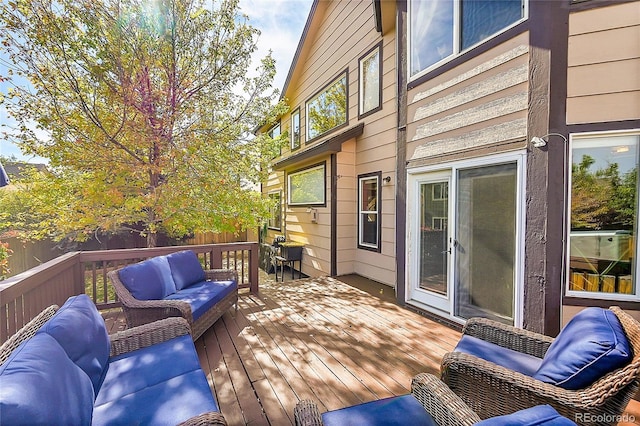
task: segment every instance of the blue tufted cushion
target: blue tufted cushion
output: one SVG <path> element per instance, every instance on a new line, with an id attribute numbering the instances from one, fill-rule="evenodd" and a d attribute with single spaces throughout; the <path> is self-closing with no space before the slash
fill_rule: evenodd
<path id="1" fill-rule="evenodd" d="M 397 425 L 426 426 L 437 426 L 434 420 L 417 400 L 411 395 L 404 395 L 369 402 L 345 408 L 327 412 L 322 414 L 322 419 L 325 426 L 393 426 Z"/>
<path id="2" fill-rule="evenodd" d="M 205 273 L 201 265 L 195 252 L 188 250 L 173 253 L 166 256 L 170 266 L 176 289 L 178 291 L 191 285 L 199 282 L 205 280 Z"/>
<path id="3" fill-rule="evenodd" d="M 56 314 L 41 327 L 38 333 L 46 333 L 54 337 L 65 351 L 68 357 L 88 375 L 92 382 L 95 394 L 97 394 L 106 373 L 108 366 L 110 350 L 110 342 L 104 321 L 94 304 L 88 296 L 83 294 L 69 298 Z"/>
<path id="4" fill-rule="evenodd" d="M 549 383 L 571 390 L 581 389 L 588 386 L 608 373 L 626 365 L 632 359 L 632 350 L 620 322 L 611 310 L 594 307 L 590 307 L 577 314 L 565 327 L 550 346 L 534 378 Z"/>
<path id="5" fill-rule="evenodd" d="M 201 368 L 195 347 L 190 335 L 184 335 L 167 341 L 111 358 L 111 363 L 102 387 L 96 399 L 93 420 L 93 425 L 110 424 L 177 424 L 191 417 L 211 411 L 220 411 L 212 394 L 205 375 Z"/>
<path id="6" fill-rule="evenodd" d="M 497 345 L 469 335 L 463 335 L 454 351 L 466 353 L 477 357 L 509 369 L 529 376 L 533 376 L 541 364 L 542 359 Z"/>
<path id="7" fill-rule="evenodd" d="M 158 256 L 138 263 L 126 266 L 119 271 L 119 276 L 120 280 L 136 300 L 159 300 L 175 292 L 176 288 L 166 256 Z"/>
<path id="8" fill-rule="evenodd" d="M 180 300 L 188 302 L 190 305 L 194 321 L 200 318 L 206 312 L 226 296 L 237 289 L 237 283 L 234 281 L 202 281 L 166 297 L 165 300 Z"/>
<path id="9" fill-rule="evenodd" d="M 510 414 L 491 418 L 476 423 L 477 426 L 543 426 L 575 426 L 574 422 L 560 415 L 554 408 L 549 405 L 539 405 Z"/>
<path id="10" fill-rule="evenodd" d="M 91 424 L 94 398 L 93 386 L 88 376 L 75 364 L 71 361 L 63 349 L 53 337 L 45 333 L 36 335 L 18 347 L 0 368 L 0 425 L 86 425 Z"/>

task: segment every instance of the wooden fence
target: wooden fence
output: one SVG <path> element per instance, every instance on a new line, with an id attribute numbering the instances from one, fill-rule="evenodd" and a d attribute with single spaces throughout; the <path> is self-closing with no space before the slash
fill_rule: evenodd
<path id="1" fill-rule="evenodd" d="M 239 277 L 239 288 L 249 288 L 253 293 L 258 293 L 258 242 L 241 242 L 237 243 L 161 247 L 145 249 L 129 249 L 74 252 L 65 254 L 6 280 L 0 281 L 0 344 L 38 314 L 42 310 L 53 304 L 62 305 L 68 297 L 83 293 L 89 295 L 101 310 L 120 306 L 112 287 L 107 279 L 107 273 L 111 270 L 152 257 L 187 249 L 197 253 L 205 269 L 223 268 L 237 270 Z"/>

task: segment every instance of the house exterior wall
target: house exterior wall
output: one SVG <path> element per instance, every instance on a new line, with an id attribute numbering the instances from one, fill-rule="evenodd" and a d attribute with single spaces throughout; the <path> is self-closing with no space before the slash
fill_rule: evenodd
<path id="1" fill-rule="evenodd" d="M 640 115 L 640 7 L 638 2 L 617 3 L 610 6 L 578 11 L 570 13 L 567 82 L 568 87 L 567 100 L 567 124 L 580 124 L 617 121 L 638 119 Z"/>
<path id="2" fill-rule="evenodd" d="M 529 57 L 528 34 L 524 33 L 408 91 L 407 156 L 409 160 L 409 167 L 480 155 L 518 148 L 526 146 L 528 101 Z"/>
<path id="3" fill-rule="evenodd" d="M 567 131 L 570 137 L 586 133 L 605 134 L 630 130 L 637 132 L 640 127 L 640 1 L 623 2 L 619 1 L 605 2 L 590 1 L 572 4 L 569 19 L 566 112 Z M 635 317 L 640 319 L 640 311 L 637 300 L 602 298 L 583 298 L 564 295 L 562 310 L 562 324 L 566 324 L 573 316 L 586 307 L 618 305 Z M 633 235 L 637 244 L 637 229 Z M 638 286 L 638 277 L 634 277 L 636 286 Z M 567 291 L 565 278 L 563 291 Z"/>
<path id="4" fill-rule="evenodd" d="M 391 286 L 395 286 L 395 188 L 396 164 L 395 159 L 397 119 L 396 86 L 396 37 L 392 28 L 383 34 L 376 31 L 374 12 L 371 2 L 337 1 L 316 1 L 312 17 L 299 49 L 299 56 L 290 73 L 290 78 L 283 95 L 288 101 L 292 112 L 299 108 L 302 140 L 300 149 L 291 152 L 286 146 L 276 162 L 305 152 L 348 128 L 364 123 L 363 134 L 342 143 L 339 152 L 324 155 L 302 163 L 289 164 L 282 170 L 274 171 L 262 188 L 264 195 L 281 187 L 283 194 L 283 227 L 281 231 L 268 230 L 267 239 L 268 243 L 277 235 L 286 235 L 287 239 L 304 243 L 302 273 L 311 276 L 332 275 L 332 243 L 335 248 L 334 271 L 337 275 L 356 273 Z M 347 70 L 348 92 L 348 124 L 307 143 L 305 102 L 345 70 Z M 382 177 L 391 176 L 391 182 L 382 186 L 381 215 L 381 252 L 358 249 L 358 175 L 381 171 Z M 307 207 L 286 206 L 286 174 L 319 161 L 326 161 L 327 182 L 326 207 L 317 207 L 318 221 L 313 224 Z M 382 74 L 382 108 L 374 113 L 359 118 L 359 59 L 376 46 L 381 46 Z M 290 113 L 281 118 L 282 132 L 290 131 Z M 331 176 L 331 155 L 335 156 L 336 178 Z M 335 223 L 332 231 L 332 210 L 335 206 Z"/>

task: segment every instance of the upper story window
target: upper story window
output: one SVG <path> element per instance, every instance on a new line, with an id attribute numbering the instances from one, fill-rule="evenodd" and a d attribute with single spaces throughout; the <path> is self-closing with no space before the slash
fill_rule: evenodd
<path id="1" fill-rule="evenodd" d="M 414 0 L 409 2 L 409 55 L 410 63 L 409 67 L 410 77 L 417 75 L 437 64 L 501 32 L 524 18 L 525 14 L 525 0 L 440 0 L 420 1 Z"/>
<path id="2" fill-rule="evenodd" d="M 308 101 L 306 104 L 306 118 L 307 140 L 311 140 L 347 123 L 347 71 L 345 70 L 342 74 Z"/>
<path id="3" fill-rule="evenodd" d="M 300 126 L 300 110 L 298 107 L 291 115 L 291 123 L 290 148 L 292 151 L 300 148 L 301 141 Z"/>
<path id="4" fill-rule="evenodd" d="M 279 122 L 271 128 L 267 133 L 268 136 L 273 139 L 277 139 L 281 134 L 281 125 Z M 282 154 L 280 148 L 280 155 Z"/>
<path id="5" fill-rule="evenodd" d="M 640 130 L 625 132 L 571 135 L 570 149 L 571 155 L 570 195 L 569 212 L 570 223 L 568 257 L 568 282 L 567 295 L 605 299 L 637 299 L 640 294 L 638 283 L 638 256 L 640 249 L 637 244 L 638 198 L 638 167 L 640 155 Z"/>
<path id="6" fill-rule="evenodd" d="M 382 64 L 381 59 L 381 43 L 364 55 L 359 61 L 359 114 L 361 117 L 367 114 L 372 113 L 381 109 Z"/>

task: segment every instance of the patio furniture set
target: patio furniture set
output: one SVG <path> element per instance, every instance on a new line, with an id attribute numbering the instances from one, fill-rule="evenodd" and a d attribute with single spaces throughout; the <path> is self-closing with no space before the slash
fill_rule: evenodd
<path id="1" fill-rule="evenodd" d="M 0 346 L 0 424 L 226 424 L 200 365 L 193 341 L 237 301 L 237 278 L 232 271 L 207 272 L 202 269 L 195 253 L 188 251 L 154 258 L 108 273 L 122 302 L 128 329 L 108 336 L 104 321 L 91 300 L 85 295 L 71 297 L 60 309 L 49 307 Z M 303 400 L 295 407 L 294 418 L 297 425 L 472 425 L 532 425 L 615 424 L 639 387 L 640 367 L 640 323 L 618 308 L 587 308 L 575 316 L 555 339 L 484 319 L 469 319 L 456 349 L 443 357 L 440 378 L 424 373 L 413 377 L 411 393 L 322 413 L 313 401 Z"/>

